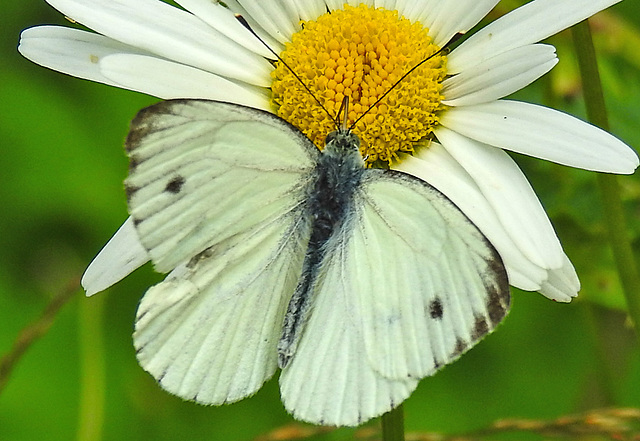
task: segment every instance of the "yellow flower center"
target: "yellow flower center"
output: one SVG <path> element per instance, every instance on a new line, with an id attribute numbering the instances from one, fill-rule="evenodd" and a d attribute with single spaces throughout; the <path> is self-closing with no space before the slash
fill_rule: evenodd
<path id="1" fill-rule="evenodd" d="M 314 21 L 302 22 L 302 30 L 293 35 L 280 56 L 303 81 L 333 117 L 337 117 L 344 96 L 349 96 L 348 124 L 353 123 L 365 112 L 408 71 L 439 49 L 428 35 L 428 30 L 421 25 L 399 17 L 397 12 L 363 5 L 356 7 L 345 5 L 343 10 L 335 10 L 321 16 Z M 361 152 L 368 165 L 387 166 L 397 157 L 397 152 L 412 152 L 415 144 L 429 136 L 438 120 L 438 113 L 442 108 L 441 82 L 445 77 L 446 56 L 439 54 L 430 59 L 405 78 L 380 102 L 369 111 L 353 130 L 361 138 Z M 336 129 L 335 123 L 304 88 L 287 67 L 278 62 L 273 73 L 272 104 L 278 115 L 296 126 L 320 148 L 324 147 L 326 135 Z"/>

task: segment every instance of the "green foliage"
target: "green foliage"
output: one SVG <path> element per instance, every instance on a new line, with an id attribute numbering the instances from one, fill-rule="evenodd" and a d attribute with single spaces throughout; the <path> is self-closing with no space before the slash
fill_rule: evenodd
<path id="1" fill-rule="evenodd" d="M 122 146 L 130 119 L 153 98 L 76 79 L 41 68 L 22 58 L 15 49 L 21 29 L 46 22 L 72 26 L 41 0 L 30 0 L 3 5 L 0 46 L 0 201 L 2 205 L 0 232 L 0 355 L 9 351 L 21 330 L 39 316 L 54 294 L 64 291 L 127 216 L 123 185 L 127 165 Z M 425 379 L 404 406 L 406 431 L 461 432 L 482 428 L 501 418 L 551 418 L 604 405 L 640 407 L 640 354 L 637 341 L 625 323 L 624 302 L 607 238 L 594 174 L 520 156 L 517 158 L 549 213 L 568 255 L 572 258 L 584 287 L 578 299 L 569 305 L 556 304 L 534 293 L 514 292 L 513 310 L 503 326 L 468 354 L 432 378 Z M 205 407 L 185 402 L 162 391 L 137 364 L 130 339 L 136 304 L 147 287 L 161 278 L 147 266 L 103 294 L 104 300 L 87 299 L 79 292 L 61 311 L 49 331 L 29 348 L 0 396 L 0 440 L 67 440 L 77 438 L 81 416 L 90 411 L 91 402 L 82 392 L 88 380 L 104 381 L 103 440 L 172 440 L 176 439 L 249 440 L 292 421 L 280 404 L 276 380 L 267 384 L 255 397 L 224 407 Z M 600 65 L 613 132 L 631 146 L 640 146 L 640 3 L 628 0 L 593 19 Z M 583 118 L 584 110 L 569 32 L 552 39 L 562 60 L 549 76 L 516 95 L 516 99 L 545 103 L 554 96 L 553 106 Z M 621 178 L 629 230 L 636 255 L 640 260 L 640 176 Z M 345 429 L 333 434 L 318 435 L 315 439 L 348 439 L 354 431 Z M 102 322 L 81 320 L 87 314 L 99 314 Z"/>

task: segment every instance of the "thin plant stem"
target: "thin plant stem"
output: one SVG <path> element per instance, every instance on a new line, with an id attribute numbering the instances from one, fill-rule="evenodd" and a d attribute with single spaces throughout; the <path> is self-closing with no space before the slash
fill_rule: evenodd
<path id="1" fill-rule="evenodd" d="M 59 293 L 53 297 L 39 318 L 24 328 L 17 337 L 10 351 L 0 358 L 0 393 L 8 382 L 14 368 L 22 357 L 35 341 L 46 334 L 56 319 L 57 315 L 64 305 L 68 303 L 79 290 L 80 286 L 79 279 L 71 282 Z"/>
<path id="2" fill-rule="evenodd" d="M 600 173 L 597 178 L 601 193 L 603 208 L 611 246 L 627 305 L 629 315 L 635 327 L 636 333 L 639 334 L 640 318 L 640 279 L 632 250 L 620 194 L 620 187 L 617 175 Z M 607 131 L 609 126 L 607 113 L 598 69 L 596 56 L 588 21 L 583 21 L 572 28 L 573 38 L 579 63 L 588 118 L 594 124 Z"/>
<path id="3" fill-rule="evenodd" d="M 80 372 L 81 382 L 79 406 L 79 416 L 77 434 L 77 441 L 101 441 L 103 437 L 103 429 L 105 402 L 105 353 L 102 333 L 103 327 L 104 296 L 98 296 L 87 299 L 82 299 L 80 307 L 78 328 L 79 332 L 80 352 Z"/>
<path id="4" fill-rule="evenodd" d="M 384 414 L 381 419 L 382 425 L 382 437 L 383 441 L 404 441 L 404 421 L 403 406 L 399 404 L 399 406 Z"/>

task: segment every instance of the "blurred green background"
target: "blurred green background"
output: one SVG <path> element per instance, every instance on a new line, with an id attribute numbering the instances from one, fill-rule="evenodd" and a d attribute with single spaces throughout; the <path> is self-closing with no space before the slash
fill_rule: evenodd
<path id="1" fill-rule="evenodd" d="M 44 69 L 22 58 L 16 50 L 21 29 L 40 24 L 72 25 L 43 1 L 35 0 L 3 1 L 0 31 L 0 205 L 0 356 L 10 350 L 21 330 L 39 317 L 54 296 L 73 283 L 127 215 L 123 185 L 128 166 L 122 147 L 129 121 L 140 108 L 155 102 L 154 98 L 77 79 Z M 582 295 L 570 305 L 554 303 L 535 293 L 513 291 L 513 311 L 498 330 L 457 362 L 423 382 L 404 406 L 407 431 L 456 433 L 483 428 L 501 418 L 549 419 L 580 411 L 604 407 L 640 407 L 640 353 L 638 342 L 625 319 L 624 305 L 606 237 L 595 174 L 518 156 L 518 160 L 543 202 L 583 283 Z M 105 293 L 88 299 L 78 290 L 60 311 L 49 331 L 32 345 L 14 367 L 10 380 L 0 395 L 0 440 L 40 440 L 101 439 L 84 435 L 80 427 L 102 426 L 103 440 L 181 439 L 248 440 L 292 422 L 280 403 L 276 381 L 269 382 L 256 396 L 233 405 L 206 408 L 165 394 L 137 364 L 130 337 L 136 305 L 147 286 L 162 279 L 147 265 Z M 627 0 L 592 19 L 613 133 L 637 149 L 640 144 L 640 2 Z M 549 40 L 557 47 L 561 63 L 548 75 L 515 98 L 549 104 L 583 118 L 584 113 L 570 33 L 565 32 Z M 635 251 L 640 250 L 640 174 L 620 179 Z M 490 17 L 494 18 L 519 5 L 517 1 L 502 1 Z M 342 429 L 319 439 L 350 438 L 354 430 Z M 514 434 L 500 439 L 541 439 L 532 435 Z"/>

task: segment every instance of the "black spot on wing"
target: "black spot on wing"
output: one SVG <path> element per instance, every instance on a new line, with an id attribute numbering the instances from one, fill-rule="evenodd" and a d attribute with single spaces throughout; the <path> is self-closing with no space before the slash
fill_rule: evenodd
<path id="1" fill-rule="evenodd" d="M 170 180 L 167 184 L 164 191 L 169 193 L 178 194 L 181 190 L 186 181 L 184 177 L 180 176 L 176 176 Z"/>
<path id="2" fill-rule="evenodd" d="M 443 306 L 441 301 L 440 298 L 435 298 L 429 305 L 429 311 L 431 318 L 438 320 L 443 318 Z"/>

